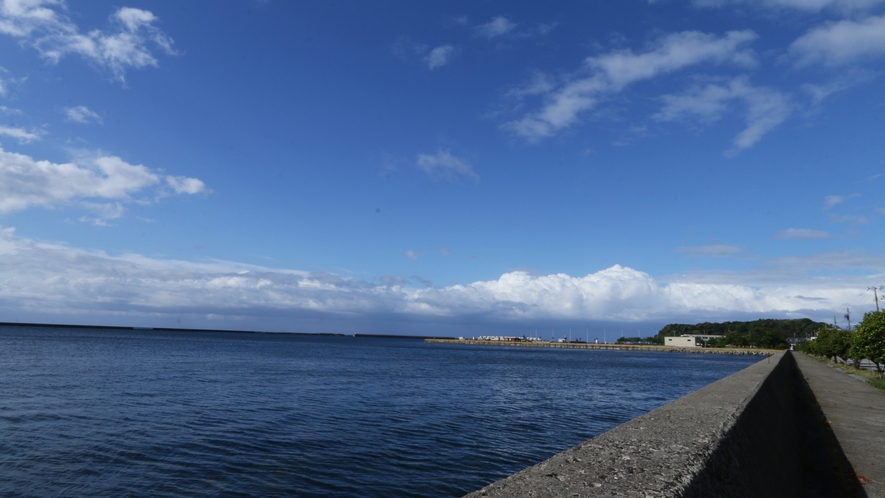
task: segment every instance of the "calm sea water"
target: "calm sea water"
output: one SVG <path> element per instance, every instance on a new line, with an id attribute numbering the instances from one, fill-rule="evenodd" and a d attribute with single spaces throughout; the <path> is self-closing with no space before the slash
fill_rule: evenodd
<path id="1" fill-rule="evenodd" d="M 434 345 L 419 340 L 211 333 L 0 327 L 0 496 L 460 496 L 568 448 L 632 418 L 748 366 L 759 359 L 732 356 Z"/>

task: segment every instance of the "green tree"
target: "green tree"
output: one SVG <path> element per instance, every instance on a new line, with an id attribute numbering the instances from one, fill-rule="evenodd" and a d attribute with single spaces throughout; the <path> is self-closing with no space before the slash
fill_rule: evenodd
<path id="1" fill-rule="evenodd" d="M 869 312 L 865 314 L 863 319 L 856 329 L 851 346 L 851 354 L 852 358 L 867 358 L 875 364 L 880 375 L 882 375 L 885 368 L 885 311 L 879 312 Z"/>
<path id="2" fill-rule="evenodd" d="M 809 354 L 815 356 L 822 356 L 819 350 L 818 346 L 818 342 L 815 340 L 809 340 L 799 344 L 796 348 L 798 351 Z"/>
<path id="3" fill-rule="evenodd" d="M 830 328 L 826 328 L 819 333 L 816 340 L 817 344 L 818 354 L 832 359 L 835 361 L 837 357 L 845 358 L 851 345 L 851 333 L 840 329 Z"/>

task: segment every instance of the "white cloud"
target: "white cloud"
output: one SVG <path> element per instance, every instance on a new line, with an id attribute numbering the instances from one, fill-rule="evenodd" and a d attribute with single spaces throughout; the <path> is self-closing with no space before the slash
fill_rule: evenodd
<path id="1" fill-rule="evenodd" d="M 131 202 L 135 194 L 143 193 L 160 182 L 159 174 L 144 166 L 130 164 L 115 156 L 102 156 L 61 164 L 43 160 L 36 160 L 29 156 L 6 151 L 0 148 L 0 213 L 7 213 L 35 206 L 49 206 L 71 204 L 78 204 L 98 213 L 99 218 L 103 213 L 114 219 L 120 211 L 117 202 Z M 180 177 L 167 177 L 167 181 L 176 193 L 194 193 L 203 191 L 205 187 L 199 180 Z M 102 203 L 96 204 L 95 200 L 116 201 L 110 204 Z"/>
<path id="2" fill-rule="evenodd" d="M 478 180 L 478 176 L 473 170 L 470 164 L 465 160 L 454 156 L 447 150 L 440 148 L 437 153 L 433 155 L 427 154 L 420 154 L 417 159 L 416 163 L 417 167 L 433 177 L 448 180 L 455 180 L 461 176 L 472 178 Z"/>
<path id="3" fill-rule="evenodd" d="M 8 94 L 10 84 L 20 84 L 28 79 L 26 77 L 16 78 L 0 77 L 0 96 L 4 96 Z M 9 73 L 4 67 L 0 66 L 0 74 L 4 74 Z M 3 107 L 3 109 L 9 109 L 4 107 Z"/>
<path id="4" fill-rule="evenodd" d="M 102 123 L 102 117 L 85 106 L 76 106 L 74 107 L 65 108 L 66 120 L 73 122 L 85 124 L 96 123 Z"/>
<path id="5" fill-rule="evenodd" d="M 454 51 L 454 47 L 450 45 L 442 45 L 444 46 L 439 46 L 431 50 L 425 58 L 425 62 L 427 63 L 429 69 L 431 70 L 448 64 Z"/>
<path id="6" fill-rule="evenodd" d="M 707 122 L 717 121 L 726 110 L 728 101 L 741 100 L 746 107 L 745 123 L 747 127 L 733 139 L 733 148 L 726 154 L 732 154 L 752 146 L 768 132 L 785 121 L 792 112 L 792 107 L 787 97 L 779 92 L 765 87 L 753 87 L 744 76 L 732 80 L 726 85 L 711 84 L 704 88 L 699 88 L 682 95 L 667 95 L 663 97 L 665 105 L 654 117 L 661 121 L 668 121 L 682 118 L 687 115 L 695 116 Z"/>
<path id="7" fill-rule="evenodd" d="M 79 206 L 85 208 L 94 214 L 92 216 L 86 215 L 80 217 L 79 221 L 86 223 L 90 223 L 99 226 L 107 226 L 109 221 L 122 217 L 126 211 L 120 202 L 104 203 L 80 202 Z"/>
<path id="8" fill-rule="evenodd" d="M 428 45 L 412 41 L 409 36 L 404 36 L 391 46 L 391 52 L 396 56 L 406 60 L 420 60 L 431 70 L 444 66 L 450 63 L 456 51 L 454 46 L 450 44 L 441 45 L 434 48 L 430 49 Z"/>
<path id="9" fill-rule="evenodd" d="M 778 232 L 774 238 L 783 239 L 815 240 L 823 240 L 833 238 L 830 233 L 823 231 L 808 229 L 789 228 Z"/>
<path id="10" fill-rule="evenodd" d="M 484 37 L 490 39 L 507 34 L 513 30 L 517 25 L 506 18 L 502 16 L 496 16 L 487 23 L 476 26 L 475 31 L 478 36 Z"/>
<path id="11" fill-rule="evenodd" d="M 850 11 L 867 9 L 885 2 L 885 0 L 693 0 L 694 5 L 704 7 L 719 7 L 731 4 L 742 4 L 753 5 L 768 8 L 774 8 L 781 9 L 788 8 L 805 11 L 816 12 L 829 8 L 844 11 Z"/>
<path id="12" fill-rule="evenodd" d="M 845 201 L 845 196 L 837 195 L 829 195 L 824 198 L 824 209 L 830 209 L 839 204 Z"/>
<path id="13" fill-rule="evenodd" d="M 200 179 L 179 176 L 167 176 L 166 179 L 167 184 L 178 194 L 194 194 L 208 191 L 205 185 Z"/>
<path id="14" fill-rule="evenodd" d="M 751 31 L 731 31 L 720 37 L 695 31 L 687 31 L 666 36 L 646 52 L 636 54 L 630 50 L 615 51 L 605 55 L 589 57 L 584 61 L 584 69 L 591 74 L 586 77 L 569 79 L 558 87 L 543 94 L 545 102 L 541 109 L 504 125 L 509 130 L 532 141 L 547 137 L 578 122 L 580 114 L 594 108 L 605 95 L 622 91 L 628 85 L 703 63 L 719 64 L 729 62 L 745 66 L 756 64 L 753 52 L 742 47 L 758 37 Z"/>
<path id="15" fill-rule="evenodd" d="M 790 53 L 797 61 L 797 65 L 802 66 L 814 63 L 822 63 L 828 66 L 839 66 L 866 59 L 885 56 L 885 16 L 871 17 L 857 21 L 849 20 L 827 23 L 811 30 L 793 42 L 790 47 Z"/>
<path id="16" fill-rule="evenodd" d="M 364 324 L 370 316 L 386 315 L 403 318 L 420 316 L 446 320 L 481 316 L 489 320 L 507 321 L 531 319 L 565 320 L 668 321 L 678 319 L 732 318 L 743 313 L 762 315 L 808 314 L 817 311 L 822 316 L 858 299 L 858 277 L 808 278 L 765 271 L 752 275 L 706 273 L 676 277 L 662 283 L 644 272 L 617 265 L 579 278 L 565 274 L 534 275 L 524 271 L 505 272 L 499 279 L 445 287 L 411 288 L 401 279 L 382 279 L 382 285 L 329 274 L 274 269 L 222 261 L 200 263 L 149 258 L 136 254 L 112 255 L 17 237 L 13 228 L 0 229 L 0 306 L 4 311 L 76 313 L 91 317 L 114 314 L 121 316 L 149 315 L 155 319 L 178 314 L 263 317 L 286 316 L 295 319 L 308 313 L 348 316 Z M 837 261 L 864 269 L 873 266 L 878 273 L 869 278 L 882 278 L 885 261 L 858 254 L 826 254 L 813 258 L 786 258 L 777 264 L 792 268 Z"/>
<path id="17" fill-rule="evenodd" d="M 530 81 L 526 83 L 513 88 L 506 93 L 506 97 L 511 97 L 519 99 L 529 96 L 541 95 L 549 93 L 555 88 L 555 84 L 549 76 L 542 73 L 535 73 Z"/>
<path id="18" fill-rule="evenodd" d="M 860 215 L 842 215 L 830 214 L 829 219 L 830 217 L 831 222 L 838 223 L 847 223 L 857 225 L 863 225 L 868 223 L 872 220 L 869 217 Z"/>
<path id="19" fill-rule="evenodd" d="M 855 276 L 849 275 L 855 271 L 872 269 L 880 273 L 885 272 L 885 260 L 881 257 L 872 255 L 861 251 L 845 250 L 843 251 L 831 251 L 819 253 L 808 256 L 789 256 L 775 259 L 770 263 L 784 268 L 802 271 L 817 271 L 824 269 L 846 271 L 846 278 L 855 281 L 859 279 Z"/>
<path id="20" fill-rule="evenodd" d="M 175 53 L 172 47 L 172 40 L 156 26 L 158 18 L 148 11 L 127 7 L 120 8 L 111 15 L 112 28 L 108 31 L 92 30 L 85 34 L 63 13 L 66 4 L 61 0 L 4 0 L 0 6 L 0 33 L 19 38 L 23 43 L 33 47 L 47 60 L 57 62 L 66 55 L 76 54 L 111 71 L 115 77 L 123 82 L 127 68 L 143 68 L 149 66 L 157 66 L 158 62 L 152 51 L 152 46 L 170 55 Z"/>
<path id="21" fill-rule="evenodd" d="M 801 89 L 810 95 L 813 105 L 818 105 L 830 96 L 837 93 L 842 92 L 860 84 L 869 82 L 875 79 L 875 75 L 872 71 L 852 70 L 839 72 L 842 73 L 835 79 L 829 82 L 822 84 L 802 84 Z"/>
<path id="22" fill-rule="evenodd" d="M 21 143 L 25 143 L 40 139 L 41 135 L 40 131 L 29 131 L 22 128 L 12 127 L 0 125 L 0 136 L 6 136 L 17 139 Z"/>
<path id="23" fill-rule="evenodd" d="M 416 260 L 422 255 L 424 254 L 424 251 L 408 250 L 407 250 L 403 252 L 409 259 Z"/>
<path id="24" fill-rule="evenodd" d="M 679 247 L 675 248 L 675 252 L 682 253 L 692 257 L 731 257 L 743 253 L 743 249 L 733 246 L 718 244 L 717 245 L 686 247 Z"/>

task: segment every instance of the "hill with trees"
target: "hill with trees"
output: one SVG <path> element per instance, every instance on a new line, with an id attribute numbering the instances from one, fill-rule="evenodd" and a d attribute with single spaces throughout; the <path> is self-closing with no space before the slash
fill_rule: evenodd
<path id="1" fill-rule="evenodd" d="M 655 336 L 649 341 L 659 344 L 663 344 L 667 336 L 679 336 L 684 334 L 695 335 L 720 335 L 724 337 L 709 340 L 706 346 L 721 347 L 751 347 L 781 349 L 789 347 L 788 338 L 809 338 L 817 335 L 819 331 L 829 328 L 828 324 L 804 318 L 802 319 L 763 319 L 752 321 L 737 321 L 718 323 L 705 322 L 693 325 L 685 324 L 668 324 Z"/>

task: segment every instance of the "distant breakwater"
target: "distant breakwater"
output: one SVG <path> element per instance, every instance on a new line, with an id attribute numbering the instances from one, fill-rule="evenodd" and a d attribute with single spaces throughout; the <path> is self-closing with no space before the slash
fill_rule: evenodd
<path id="1" fill-rule="evenodd" d="M 629 351 L 644 351 L 682 353 L 707 354 L 745 355 L 756 356 L 770 356 L 782 351 L 777 350 L 733 348 L 681 348 L 669 346 L 617 344 L 606 343 L 602 344 L 594 343 L 585 343 L 538 341 L 514 341 L 494 340 L 454 339 L 427 338 L 424 342 L 431 343 L 466 345 L 500 346 L 557 348 L 570 349 L 616 350 Z"/>

